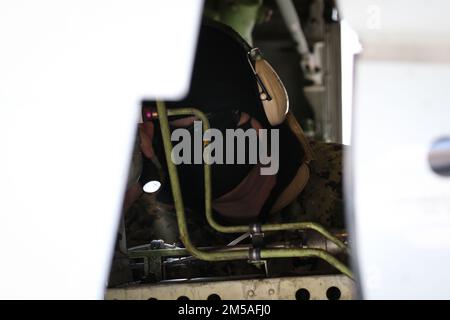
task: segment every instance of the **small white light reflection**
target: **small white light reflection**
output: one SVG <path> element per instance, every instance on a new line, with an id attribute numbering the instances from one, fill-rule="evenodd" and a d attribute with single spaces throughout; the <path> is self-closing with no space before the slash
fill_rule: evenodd
<path id="1" fill-rule="evenodd" d="M 159 190 L 161 186 L 161 184 L 159 181 L 153 180 L 148 182 L 143 186 L 143 191 L 147 193 L 153 193 Z"/>

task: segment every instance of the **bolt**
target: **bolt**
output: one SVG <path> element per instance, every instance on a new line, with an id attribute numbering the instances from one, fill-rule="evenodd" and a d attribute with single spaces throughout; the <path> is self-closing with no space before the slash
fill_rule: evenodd
<path id="1" fill-rule="evenodd" d="M 275 292 L 275 290 L 273 289 L 269 289 L 268 293 L 269 295 L 273 295 Z"/>
<path id="2" fill-rule="evenodd" d="M 255 293 L 253 290 L 249 290 L 248 292 L 248 296 L 251 297 L 252 297 L 256 294 Z"/>

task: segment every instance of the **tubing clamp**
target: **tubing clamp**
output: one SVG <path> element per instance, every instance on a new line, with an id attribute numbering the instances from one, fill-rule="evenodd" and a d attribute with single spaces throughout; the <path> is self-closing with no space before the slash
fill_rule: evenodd
<path id="1" fill-rule="evenodd" d="M 261 249 L 259 248 L 251 248 L 249 249 L 248 258 L 249 258 L 248 262 L 250 263 L 259 264 L 262 262 L 261 257 Z"/>
<path id="2" fill-rule="evenodd" d="M 257 223 L 255 223 L 249 225 L 249 232 L 252 243 L 253 248 L 262 248 L 264 245 L 264 234 L 262 231 L 261 224 Z"/>

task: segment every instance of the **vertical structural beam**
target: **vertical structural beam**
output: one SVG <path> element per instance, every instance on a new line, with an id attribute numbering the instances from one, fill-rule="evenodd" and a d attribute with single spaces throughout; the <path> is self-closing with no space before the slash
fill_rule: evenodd
<path id="1" fill-rule="evenodd" d="M 324 73 L 325 86 L 326 90 L 325 105 L 324 115 L 325 119 L 324 124 L 324 135 L 325 141 L 330 141 L 340 143 L 342 142 L 342 105 L 341 74 L 341 47 L 340 42 L 341 38 L 340 25 L 339 23 L 330 23 L 325 25 L 325 40 Z"/>
<path id="2" fill-rule="evenodd" d="M 288 29 L 293 39 L 297 45 L 297 50 L 302 57 L 310 54 L 308 44 L 303 32 L 299 18 L 295 7 L 292 0 L 276 0 L 276 2 L 282 15 Z"/>

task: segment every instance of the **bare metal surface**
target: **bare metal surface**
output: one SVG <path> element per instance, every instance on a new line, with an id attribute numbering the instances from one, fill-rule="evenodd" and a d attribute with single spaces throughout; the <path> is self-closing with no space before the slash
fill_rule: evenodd
<path id="1" fill-rule="evenodd" d="M 145 300 L 153 298 L 161 300 L 174 300 L 181 296 L 185 296 L 192 300 L 206 300 L 210 294 L 216 294 L 220 296 L 222 300 L 296 300 L 296 292 L 300 289 L 304 289 L 308 290 L 311 300 L 327 300 L 327 290 L 332 287 L 338 288 L 340 292 L 340 300 L 349 300 L 355 298 L 354 289 L 354 281 L 343 275 L 324 275 L 320 276 L 293 277 L 283 278 L 259 279 L 192 283 L 184 282 L 166 284 L 148 285 L 135 285 L 123 288 L 115 288 L 106 290 L 105 300 Z"/>

